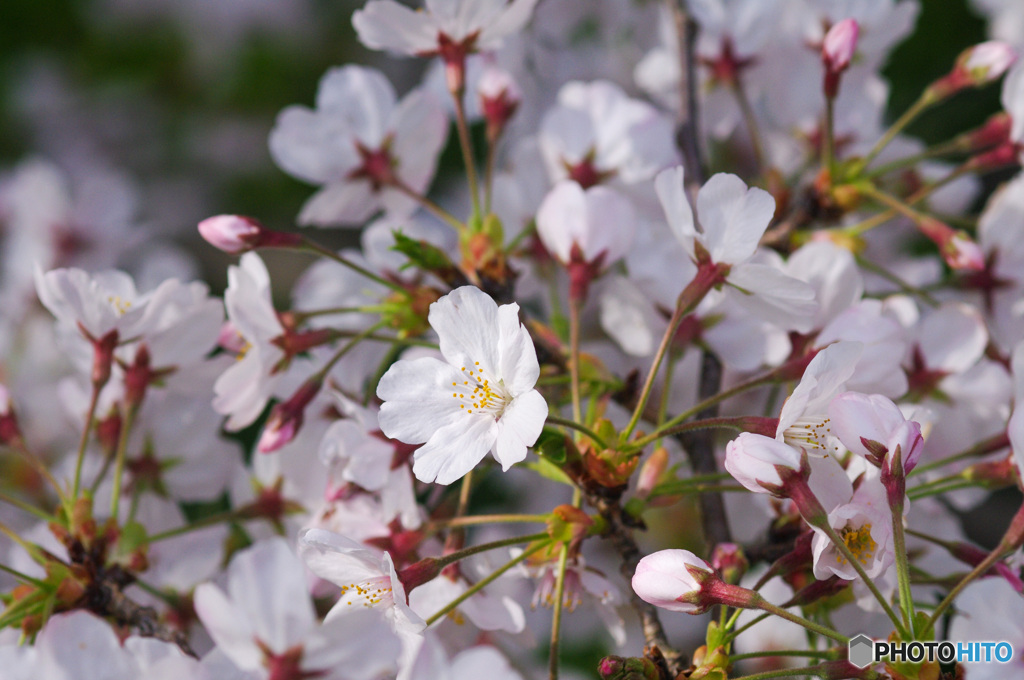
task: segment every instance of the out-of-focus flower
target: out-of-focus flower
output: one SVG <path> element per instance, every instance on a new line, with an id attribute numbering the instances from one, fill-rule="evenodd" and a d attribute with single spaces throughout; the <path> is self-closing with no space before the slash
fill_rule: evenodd
<path id="1" fill-rule="evenodd" d="M 299 555 L 314 574 L 341 587 L 341 597 L 326 617 L 326 622 L 346 618 L 355 609 L 354 605 L 383 611 L 397 633 L 419 633 L 425 626 L 424 621 L 409 608 L 405 588 L 396 571 L 389 553 L 372 550 L 344 536 L 320 529 L 303 530 L 299 537 Z"/>
<path id="2" fill-rule="evenodd" d="M 239 668 L 256 673 L 265 679 L 310 677 L 371 679 L 394 668 L 394 660 L 399 650 L 398 640 L 378 612 L 357 611 L 346 617 L 336 617 L 320 626 L 307 590 L 301 563 L 282 539 L 275 538 L 260 543 L 235 556 L 228 567 L 228 594 L 211 584 L 203 584 L 196 589 L 195 606 L 197 613 L 218 646 Z"/>
<path id="3" fill-rule="evenodd" d="M 685 193 L 683 168 L 679 166 L 662 172 L 656 177 L 655 186 L 669 225 L 694 263 L 710 262 L 725 268 L 725 289 L 728 295 L 745 309 L 756 316 L 784 327 L 802 331 L 807 330 L 816 307 L 812 291 L 804 282 L 791 278 L 770 265 L 750 262 L 758 246 L 759 241 L 775 212 L 775 203 L 771 195 L 761 189 L 749 188 L 738 176 L 721 173 L 714 175 L 700 189 L 697 199 L 697 211 L 701 227 L 699 231 Z"/>
<path id="4" fill-rule="evenodd" d="M 198 229 L 202 237 L 213 246 L 229 254 L 237 254 L 261 247 L 295 245 L 301 242 L 301 237 L 295 234 L 268 230 L 256 220 L 245 216 L 225 214 L 208 218 L 198 223 Z"/>
<path id="5" fill-rule="evenodd" d="M 396 362 L 381 379 L 376 394 L 384 401 L 379 414 L 380 427 L 386 436 L 412 444 L 425 443 L 414 454 L 414 474 L 422 481 L 449 484 L 463 476 L 491 450 L 505 470 L 526 457 L 526 449 L 536 441 L 547 415 L 547 403 L 534 386 L 540 373 L 531 337 L 518 320 L 518 304 L 498 306 L 489 296 L 473 286 L 460 287 L 431 305 L 428 320 L 438 336 L 444 361 L 429 357 Z"/>
<path id="6" fill-rule="evenodd" d="M 618 86 L 606 81 L 587 83 L 573 81 L 563 86 L 559 92 L 557 105 L 544 116 L 539 133 L 540 148 L 552 180 L 573 179 L 585 189 L 614 177 L 629 185 L 649 180 L 655 173 L 677 161 L 672 138 L 672 124 L 668 118 L 646 102 L 628 97 Z"/>
<path id="7" fill-rule="evenodd" d="M 423 193 L 433 177 L 437 158 L 447 135 L 447 117 L 433 96 L 421 89 L 414 90 L 398 102 L 393 88 L 384 76 L 373 69 L 357 66 L 345 66 L 328 71 L 320 81 L 316 111 L 300 106 L 291 106 L 280 113 L 269 139 L 270 152 L 276 163 L 289 174 L 305 181 L 323 186 L 304 206 L 298 218 L 300 224 L 317 226 L 360 225 L 381 208 L 391 215 L 409 216 L 418 203 L 405 192 Z"/>

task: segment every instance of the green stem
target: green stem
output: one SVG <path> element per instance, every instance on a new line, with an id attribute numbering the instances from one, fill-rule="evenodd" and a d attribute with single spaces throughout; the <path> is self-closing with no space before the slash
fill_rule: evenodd
<path id="1" fill-rule="evenodd" d="M 763 651 L 740 654 L 729 654 L 729 661 L 735 661 L 768 657 L 798 657 L 811 658 L 834 659 L 837 657 L 836 652 L 832 650 L 767 650 Z"/>
<path id="2" fill-rule="evenodd" d="M 81 485 L 81 476 L 85 454 L 92 428 L 98 403 L 98 398 L 103 386 L 102 384 L 93 383 L 92 388 L 89 405 L 87 410 L 86 421 L 81 437 L 77 454 L 73 482 L 72 491 L 68 501 L 70 503 L 77 499 Z M 68 514 L 70 519 L 70 507 L 68 507 Z"/>
<path id="3" fill-rule="evenodd" d="M 622 432 L 620 440 L 624 442 L 628 440 L 643 414 L 661 364 L 683 319 L 702 301 L 707 294 L 721 279 L 722 274 L 717 265 L 708 263 L 699 265 L 697 273 L 678 297 L 675 309 L 664 334 L 646 378 L 630 421 Z"/>
<path id="4" fill-rule="evenodd" d="M 460 527 L 497 523 L 539 523 L 546 524 L 550 519 L 550 515 L 535 515 L 525 514 L 521 515 L 511 514 L 492 514 L 490 515 L 481 515 L 463 516 L 446 519 L 432 520 L 428 522 L 428 528 Z"/>
<path id="5" fill-rule="evenodd" d="M 381 285 L 407 296 L 409 292 L 399 284 L 382 277 L 374 273 L 326 247 L 303 235 L 302 241 L 296 248 L 321 255 L 338 263 Z"/>
<path id="6" fill-rule="evenodd" d="M 26 512 L 48 523 L 54 521 L 55 518 L 50 514 L 28 503 L 0 491 L 0 502 L 5 502 Z"/>
<path id="7" fill-rule="evenodd" d="M 913 286 L 881 266 L 868 260 L 860 255 L 854 255 L 856 262 L 863 268 L 869 270 L 897 286 L 902 292 L 919 297 L 931 307 L 938 307 L 941 303 L 928 292 Z"/>
<path id="8" fill-rule="evenodd" d="M 732 90 L 739 106 L 750 138 L 758 174 L 765 168 L 765 159 L 762 140 L 755 114 L 741 82 L 737 78 L 732 86 Z"/>
<path id="9" fill-rule="evenodd" d="M 322 382 L 334 365 L 359 343 L 387 324 L 387 321 L 380 321 L 367 329 L 355 335 L 344 345 L 315 373 L 306 381 L 318 380 Z"/>
<path id="10" fill-rule="evenodd" d="M 953 603 L 965 587 L 978 577 L 984 574 L 1010 550 L 1001 542 L 992 552 L 973 569 L 960 580 L 934 610 L 926 625 L 925 630 L 931 629 L 949 606 Z"/>
<path id="11" fill-rule="evenodd" d="M 922 152 L 883 164 L 868 172 L 864 176 L 870 178 L 878 177 L 893 171 L 915 165 L 920 162 L 948 154 L 967 151 L 963 144 L 955 139 L 937 145 Z"/>
<path id="12" fill-rule="evenodd" d="M 730 639 L 734 639 L 744 632 L 748 630 L 771 616 L 769 613 L 762 613 L 730 633 Z M 730 622 L 727 626 L 728 629 L 735 624 L 743 610 L 737 609 L 734 613 Z"/>
<path id="13" fill-rule="evenodd" d="M 824 134 L 822 148 L 822 166 L 829 170 L 830 176 L 834 174 L 835 165 L 834 142 L 834 98 L 826 96 L 824 123 Z"/>
<path id="14" fill-rule="evenodd" d="M 669 481 L 656 485 L 649 496 L 649 498 L 666 495 L 673 495 L 679 493 L 683 493 L 691 490 L 694 485 L 698 485 L 723 481 L 732 480 L 731 474 L 723 473 L 715 473 L 717 474 L 697 475 L 682 479 L 678 479 Z"/>
<path id="15" fill-rule="evenodd" d="M 289 312 L 295 320 L 296 324 L 300 324 L 311 318 L 321 316 L 354 313 L 381 313 L 387 311 L 388 307 L 384 305 L 369 305 L 365 306 L 343 307 L 328 308 L 313 310 L 296 310 Z"/>
<path id="16" fill-rule="evenodd" d="M 452 92 L 455 108 L 456 127 L 459 141 L 467 172 L 467 176 L 473 209 L 474 217 L 481 218 L 480 202 L 477 171 L 467 124 L 463 99 L 463 92 Z"/>
<path id="17" fill-rule="evenodd" d="M 927 89 L 913 105 L 906 110 L 883 135 L 861 161 L 860 168 L 867 168 L 877 155 L 911 122 L 921 113 L 938 100 Z"/>
<path id="18" fill-rule="evenodd" d="M 154 534 L 148 537 L 147 544 L 151 544 L 161 541 L 172 538 L 197 530 L 205 528 L 224 522 L 240 521 L 247 518 L 237 510 L 209 515 L 189 524 L 183 525 L 179 527 Z"/>
<path id="19" fill-rule="evenodd" d="M 1004 432 L 977 443 L 966 449 L 960 452 L 932 462 L 917 465 L 907 476 L 911 477 L 920 473 L 941 467 L 957 461 L 993 452 L 995 446 L 999 445 L 999 449 L 1005 446 L 1006 436 Z"/>
<path id="20" fill-rule="evenodd" d="M 463 602 L 478 592 L 515 566 L 524 561 L 533 554 L 548 546 L 546 543 L 540 543 L 527 550 L 487 576 L 471 586 L 463 593 L 447 605 L 427 619 L 425 623 L 428 627 L 455 609 Z"/>
<path id="21" fill-rule="evenodd" d="M 909 631 L 914 631 L 913 623 L 914 619 L 913 602 L 910 584 L 909 559 L 906 550 L 906 544 L 903 523 L 903 501 L 892 507 L 891 511 L 895 557 L 897 572 L 900 605 L 904 623 Z"/>
<path id="22" fill-rule="evenodd" d="M 122 480 L 124 473 L 128 440 L 136 413 L 136 407 L 124 404 L 122 422 L 118 440 L 115 458 L 112 495 L 111 500 L 111 512 L 110 516 L 115 522 L 119 521 L 118 516 L 121 493 Z"/>
<path id="23" fill-rule="evenodd" d="M 591 439 L 602 449 L 608 448 L 607 443 L 598 435 L 592 430 L 576 421 L 549 414 L 547 418 L 547 422 L 553 424 L 563 426 L 578 431 L 582 433 Z"/>
<path id="24" fill-rule="evenodd" d="M 570 381 L 573 419 L 578 423 L 582 423 L 582 418 L 579 375 L 579 335 L 580 313 L 583 300 L 570 300 L 569 330 L 570 338 L 570 357 L 569 364 L 571 381 Z"/>
<path id="25" fill-rule="evenodd" d="M 842 644 L 848 644 L 849 638 L 825 626 L 823 626 L 768 602 L 758 595 L 752 601 L 752 606 L 775 615 L 804 627 L 806 629 L 836 641 Z"/>
<path id="26" fill-rule="evenodd" d="M 563 544 L 560 552 L 553 607 L 551 638 L 549 652 L 549 680 L 557 680 L 559 673 L 558 655 L 560 636 L 560 627 L 562 615 L 568 555 L 568 546 Z"/>
<path id="27" fill-rule="evenodd" d="M 449 565 L 476 554 L 504 547 L 514 546 L 519 544 L 542 540 L 550 537 L 547 531 L 527 535 L 498 540 L 459 550 L 437 558 L 436 561 L 439 568 L 443 568 Z"/>
<path id="28" fill-rule="evenodd" d="M 458 232 L 460 232 L 465 229 L 465 225 L 453 215 L 442 207 L 425 196 L 413 189 L 396 177 L 395 177 L 388 186 L 390 186 L 407 196 L 418 202 L 419 204 L 438 218 L 451 226 Z"/>
<path id="29" fill-rule="evenodd" d="M 640 449 L 652 442 L 665 437 L 697 430 L 711 428 L 731 428 L 741 430 L 745 429 L 748 418 L 742 417 L 727 417 L 707 418 L 662 428 L 651 434 L 629 443 L 621 448 L 626 452 Z"/>

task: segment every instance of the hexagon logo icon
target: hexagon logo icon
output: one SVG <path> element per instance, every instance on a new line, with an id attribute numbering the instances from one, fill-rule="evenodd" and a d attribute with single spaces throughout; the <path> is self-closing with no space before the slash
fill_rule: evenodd
<path id="1" fill-rule="evenodd" d="M 874 643 L 869 637 L 863 634 L 859 634 L 849 640 L 848 647 L 848 659 L 850 663 L 858 668 L 864 668 L 870 665 L 874 661 L 873 652 Z"/>

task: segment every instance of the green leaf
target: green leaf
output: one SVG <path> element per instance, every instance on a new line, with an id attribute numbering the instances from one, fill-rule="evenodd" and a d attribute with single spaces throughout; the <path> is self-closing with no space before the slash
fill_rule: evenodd
<path id="1" fill-rule="evenodd" d="M 398 231 L 392 231 L 396 244 L 390 249 L 405 254 L 409 258 L 409 262 L 403 265 L 403 269 L 411 266 L 415 266 L 427 271 L 433 272 L 450 270 L 453 266 L 447 255 L 440 249 L 424 241 L 418 241 L 409 237 Z"/>
<path id="2" fill-rule="evenodd" d="M 556 465 L 560 465 L 566 461 L 567 455 L 565 439 L 565 435 L 553 429 L 544 428 L 534 447 L 538 454 L 552 463 Z"/>
<path id="3" fill-rule="evenodd" d="M 571 480 L 561 469 L 544 457 L 540 457 L 535 461 L 530 461 L 520 464 L 529 469 L 535 471 L 543 477 L 550 480 L 572 486 Z"/>

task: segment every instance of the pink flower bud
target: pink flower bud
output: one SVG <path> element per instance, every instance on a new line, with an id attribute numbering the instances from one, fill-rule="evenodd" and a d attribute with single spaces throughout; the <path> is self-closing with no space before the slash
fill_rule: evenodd
<path id="1" fill-rule="evenodd" d="M 952 268 L 958 270 L 967 269 L 981 272 L 985 267 L 985 258 L 981 249 L 964 231 L 955 231 L 947 225 L 934 219 L 926 218 L 917 223 L 919 230 L 939 247 L 941 253 L 947 264 Z"/>
<path id="2" fill-rule="evenodd" d="M 265 425 L 257 446 L 258 451 L 262 453 L 270 453 L 279 449 L 293 440 L 303 423 L 305 409 L 319 391 L 322 385 L 320 380 L 311 379 L 302 385 L 287 401 L 277 404 L 273 409 Z"/>
<path id="3" fill-rule="evenodd" d="M 218 215 L 199 222 L 198 229 L 203 238 L 212 245 L 229 254 L 238 254 L 261 247 L 284 247 L 298 245 L 301 241 L 300 235 L 268 230 L 253 218 L 236 215 Z"/>
<path id="4" fill-rule="evenodd" d="M 969 48 L 960 54 L 952 71 L 932 84 L 925 93 L 934 100 L 941 99 L 968 87 L 979 87 L 994 81 L 1000 77 L 1013 65 L 1017 58 L 1015 50 L 1007 44 L 999 41 L 988 41 Z"/>
<path id="5" fill-rule="evenodd" d="M 481 108 L 486 121 L 488 140 L 495 141 L 516 111 L 522 98 L 522 94 L 518 86 L 508 72 L 494 66 L 490 66 L 485 69 L 478 82 L 477 88 L 481 103 Z"/>
<path id="6" fill-rule="evenodd" d="M 855 52 L 859 33 L 859 24 L 853 19 L 845 19 L 832 27 L 825 36 L 822 46 L 822 57 L 825 68 L 825 73 L 823 87 L 826 97 L 830 100 L 834 99 L 838 93 L 840 74 L 848 68 Z"/>
<path id="7" fill-rule="evenodd" d="M 689 551 L 678 549 L 670 549 L 656 552 L 641 558 L 631 582 L 633 589 L 640 598 L 649 603 L 668 610 L 692 614 L 702 613 L 707 607 L 699 602 L 703 583 L 717 578 L 710 565 Z"/>
<path id="8" fill-rule="evenodd" d="M 247 217 L 235 215 L 219 215 L 202 220 L 198 225 L 198 230 L 205 240 L 219 249 L 230 254 L 237 254 L 253 249 L 253 241 L 258 241 L 260 235 L 264 229 L 257 221 Z"/>
<path id="9" fill-rule="evenodd" d="M 1013 65 L 1017 58 L 1015 50 L 1008 44 L 998 41 L 989 41 L 977 45 L 963 52 L 958 60 L 958 65 L 964 69 L 975 86 L 983 85 L 998 79 Z"/>
<path id="10" fill-rule="evenodd" d="M 824 37 L 822 48 L 822 56 L 826 69 L 834 73 L 839 73 L 848 68 L 855 52 L 859 35 L 859 25 L 854 19 L 849 18 L 834 24 Z"/>
<path id="11" fill-rule="evenodd" d="M 640 598 L 649 603 L 667 610 L 699 615 L 712 606 L 722 604 L 738 607 L 756 607 L 757 595 L 752 591 L 723 582 L 708 563 L 687 550 L 670 549 L 656 552 L 641 559 L 637 566 L 632 582 L 633 589 Z"/>

